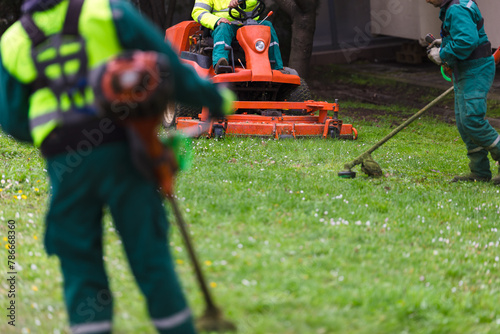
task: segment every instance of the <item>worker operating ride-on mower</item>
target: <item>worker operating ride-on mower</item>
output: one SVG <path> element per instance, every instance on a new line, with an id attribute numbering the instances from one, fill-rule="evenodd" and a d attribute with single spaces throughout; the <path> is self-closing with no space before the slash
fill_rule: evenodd
<path id="1" fill-rule="evenodd" d="M 184 62 L 191 65 L 200 76 L 209 78 L 215 83 L 228 85 L 238 95 L 234 107 L 237 113 L 222 119 L 216 119 L 208 123 L 208 110 L 195 109 L 172 103 L 168 105 L 164 114 L 163 124 L 167 127 L 173 127 L 177 129 L 205 134 L 209 137 L 221 137 L 225 135 L 266 136 L 277 138 L 313 136 L 320 136 L 326 138 L 336 138 L 357 139 L 357 130 L 350 124 L 344 124 L 338 117 L 339 107 L 338 102 L 332 103 L 313 101 L 308 87 L 304 80 L 300 78 L 295 70 L 286 67 L 284 71 L 272 69 L 268 54 L 271 37 L 270 26 L 260 25 L 272 12 L 263 19 L 257 20 L 265 12 L 265 4 L 259 0 L 252 11 L 244 11 L 244 1 L 236 8 L 230 9 L 231 24 L 243 25 L 237 31 L 236 42 L 225 46 L 229 53 L 229 66 L 222 71 L 227 73 L 216 74 L 212 64 L 213 41 L 208 31 L 195 21 L 184 21 L 166 30 L 166 37 Z M 333 112 L 333 116 L 328 116 L 328 112 Z"/>

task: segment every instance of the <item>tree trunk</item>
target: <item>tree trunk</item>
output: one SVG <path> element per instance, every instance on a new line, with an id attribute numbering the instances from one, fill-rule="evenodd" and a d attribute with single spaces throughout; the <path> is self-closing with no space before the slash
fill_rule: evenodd
<path id="1" fill-rule="evenodd" d="M 168 5 L 168 7 L 166 15 L 166 20 L 165 24 L 167 28 L 171 27 L 173 24 L 173 20 L 174 14 L 176 7 L 176 0 L 169 0 Z"/>
<path id="2" fill-rule="evenodd" d="M 0 37 L 10 25 L 20 18 L 21 10 L 21 6 L 22 0 L 2 0 L 0 3 Z"/>
<path id="3" fill-rule="evenodd" d="M 316 21 L 316 10 L 320 0 L 275 0 L 284 11 L 289 15 L 292 20 L 292 33 L 291 50 L 289 66 L 297 70 L 302 77 L 306 76 L 308 70 L 310 58 L 312 53 L 313 39 L 315 31 Z"/>
<path id="4" fill-rule="evenodd" d="M 140 11 L 143 15 L 147 17 L 157 26 L 163 31 L 166 29 L 166 11 L 165 0 L 135 0 L 138 4 Z"/>

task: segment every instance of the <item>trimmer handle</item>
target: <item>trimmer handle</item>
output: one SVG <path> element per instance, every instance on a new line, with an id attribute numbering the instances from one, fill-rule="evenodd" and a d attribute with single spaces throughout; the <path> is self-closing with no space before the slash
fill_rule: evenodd
<path id="1" fill-rule="evenodd" d="M 433 43 L 436 39 L 430 32 L 429 35 L 428 33 L 425 37 L 425 40 L 429 45 Z"/>

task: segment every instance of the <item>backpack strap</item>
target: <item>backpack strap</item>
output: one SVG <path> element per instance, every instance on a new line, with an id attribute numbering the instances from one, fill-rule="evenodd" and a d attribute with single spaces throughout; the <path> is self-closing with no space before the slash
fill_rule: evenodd
<path id="1" fill-rule="evenodd" d="M 68 8 L 65 20 L 62 31 L 62 35 L 71 35 L 78 36 L 79 34 L 78 28 L 79 20 L 84 1 L 85 0 L 69 0 Z"/>
<path id="2" fill-rule="evenodd" d="M 32 47 L 35 47 L 47 39 L 47 37 L 41 29 L 37 26 L 32 17 L 31 14 L 23 14 L 20 19 L 21 24 L 26 32 L 30 38 L 32 42 Z"/>

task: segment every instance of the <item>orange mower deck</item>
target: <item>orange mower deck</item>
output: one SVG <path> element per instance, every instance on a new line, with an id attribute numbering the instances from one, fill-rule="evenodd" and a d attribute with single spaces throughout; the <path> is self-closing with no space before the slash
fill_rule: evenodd
<path id="1" fill-rule="evenodd" d="M 337 118 L 338 108 L 338 103 L 331 103 L 314 101 L 296 102 L 250 101 L 235 101 L 234 106 L 237 110 L 252 109 L 283 111 L 283 114 L 274 116 L 264 116 L 244 113 L 227 116 L 225 119 L 213 121 L 207 124 L 209 118 L 208 111 L 204 108 L 198 119 L 186 117 L 178 117 L 176 121 L 176 128 L 181 131 L 195 132 L 201 136 L 205 135 L 209 138 L 227 136 L 258 136 L 278 138 L 316 137 L 350 139 L 357 139 L 357 130 L 350 124 L 345 124 Z M 307 110 L 310 115 L 296 116 L 286 116 L 286 110 L 301 109 Z M 327 116 L 329 111 L 334 111 L 334 117 Z M 320 111 L 318 115 L 313 115 L 316 111 Z"/>

